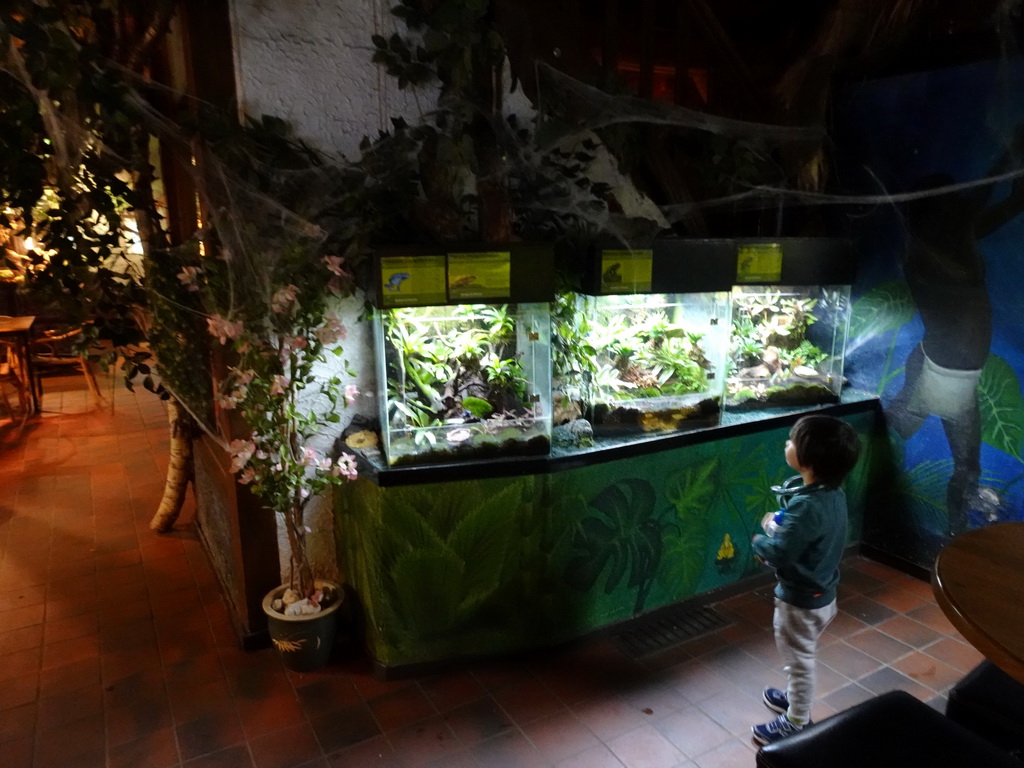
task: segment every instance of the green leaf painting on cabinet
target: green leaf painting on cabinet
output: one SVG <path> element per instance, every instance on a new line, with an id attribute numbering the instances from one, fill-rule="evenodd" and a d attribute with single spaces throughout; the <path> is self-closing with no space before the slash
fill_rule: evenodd
<path id="1" fill-rule="evenodd" d="M 701 460 L 672 474 L 665 486 L 666 495 L 674 510 L 676 521 L 675 534 L 666 545 L 666 566 L 662 574 L 662 582 L 669 586 L 674 585 L 684 593 L 693 592 L 705 567 L 705 554 L 708 548 L 707 533 L 711 520 L 707 514 L 714 491 L 714 475 L 719 465 L 717 457 Z"/>
<path id="2" fill-rule="evenodd" d="M 602 573 L 608 570 L 603 590 L 610 594 L 628 574 L 626 586 L 637 591 L 633 612 L 640 613 L 661 561 L 665 533 L 670 524 L 665 519 L 667 510 L 656 511 L 656 496 L 654 488 L 649 482 L 633 478 L 618 481 L 600 490 L 588 503 L 595 513 L 582 519 L 573 536 L 573 547 L 576 553 L 566 565 L 565 578 L 570 585 L 582 591 L 592 590 Z"/>
<path id="3" fill-rule="evenodd" d="M 533 555 L 525 562 L 524 551 L 536 552 L 549 544 L 547 531 L 537 525 L 532 507 L 538 479 L 527 477 L 510 480 L 487 480 L 382 489 L 340 509 L 340 528 L 357 529 L 357 535 L 343 537 L 350 568 L 350 577 L 367 611 L 367 631 L 399 658 L 414 659 L 474 653 L 479 648 L 507 648 L 520 639 L 523 623 L 517 611 L 504 609 L 544 590 L 543 560 Z"/>
<path id="4" fill-rule="evenodd" d="M 384 487 L 362 478 L 335 496 L 340 564 L 364 615 L 366 642 L 373 658 L 388 667 L 484 654 L 506 653 L 558 643 L 766 571 L 751 557 L 750 540 L 762 515 L 778 504 L 770 488 L 792 475 L 781 454 L 789 426 L 549 474 Z M 846 482 L 851 504 L 851 537 L 859 536 L 861 488 L 869 472 L 866 463 Z M 849 418 L 860 433 L 870 432 L 873 414 L 863 413 Z"/>

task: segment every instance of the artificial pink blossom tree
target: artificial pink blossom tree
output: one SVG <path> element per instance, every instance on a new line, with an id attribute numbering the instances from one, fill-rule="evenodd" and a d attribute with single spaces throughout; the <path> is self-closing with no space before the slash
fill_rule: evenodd
<path id="1" fill-rule="evenodd" d="M 336 255 L 319 258 L 307 248 L 297 247 L 285 255 L 277 254 L 269 271 L 263 270 L 263 284 L 251 286 L 233 308 L 212 314 L 206 319 L 208 333 L 237 356 L 237 364 L 229 368 L 214 397 L 220 410 L 238 412 L 250 434 L 230 441 L 227 448 L 232 458 L 231 470 L 282 519 L 290 550 L 289 585 L 302 598 L 317 600 L 313 570 L 306 546 L 307 527 L 306 512 L 310 501 L 329 487 L 357 478 L 356 458 L 347 452 L 331 458 L 313 445 L 341 420 L 339 411 L 352 404 L 359 393 L 353 384 L 344 385 L 337 371 L 346 365 L 342 359 L 346 327 L 329 308 L 331 297 L 347 295 L 351 290 L 351 275 L 343 268 L 344 260 Z M 216 259 L 185 270 L 178 276 L 185 286 L 224 281 L 223 272 L 239 267 L 228 260 Z"/>

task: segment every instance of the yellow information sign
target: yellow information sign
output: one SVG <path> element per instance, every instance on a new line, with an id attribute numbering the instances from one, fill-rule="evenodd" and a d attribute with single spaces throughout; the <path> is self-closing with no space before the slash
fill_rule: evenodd
<path id="1" fill-rule="evenodd" d="M 781 243 L 760 243 L 739 246 L 738 250 L 736 283 L 776 283 L 781 280 L 783 252 Z"/>
<path id="2" fill-rule="evenodd" d="M 602 250 L 601 267 L 601 292 L 608 294 L 625 294 L 650 292 L 652 283 L 653 250 Z"/>
<path id="3" fill-rule="evenodd" d="M 448 293 L 451 301 L 471 299 L 509 298 L 510 294 L 510 274 L 511 252 L 448 253 Z"/>
<path id="4" fill-rule="evenodd" d="M 445 255 L 418 255 L 416 256 L 387 256 L 381 258 L 381 292 L 384 308 L 414 306 L 426 306 L 443 304 L 447 302 L 445 277 Z"/>

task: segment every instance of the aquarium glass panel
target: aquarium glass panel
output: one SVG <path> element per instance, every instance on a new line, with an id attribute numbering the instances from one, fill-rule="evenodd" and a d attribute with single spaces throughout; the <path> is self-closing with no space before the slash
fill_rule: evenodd
<path id="1" fill-rule="evenodd" d="M 850 286 L 736 286 L 733 291 L 726 403 L 727 410 L 750 410 L 838 403 L 843 381 L 843 366 L 850 316 Z"/>
<path id="2" fill-rule="evenodd" d="M 549 452 L 551 423 L 550 306 L 545 304 L 494 305 L 474 304 L 381 310 L 375 314 L 378 384 L 380 392 L 382 432 L 386 457 L 390 465 L 433 463 L 508 456 L 545 454 Z"/>
<path id="3" fill-rule="evenodd" d="M 642 294 L 586 298 L 586 341 L 593 351 L 593 368 L 588 372 L 587 411 L 596 434 L 671 432 L 718 425 L 724 386 L 724 364 L 729 325 L 729 304 L 727 292 L 692 294 Z"/>

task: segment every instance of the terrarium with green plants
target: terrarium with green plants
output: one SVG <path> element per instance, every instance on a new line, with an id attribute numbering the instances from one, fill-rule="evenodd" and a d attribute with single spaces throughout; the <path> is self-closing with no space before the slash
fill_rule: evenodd
<path id="1" fill-rule="evenodd" d="M 687 294 L 639 294 L 586 297 L 585 301 L 586 343 L 594 351 L 587 389 L 588 413 L 596 434 L 637 433 L 681 431 L 718 425 L 724 386 L 724 359 L 728 333 L 729 294 L 722 292 Z"/>
<path id="2" fill-rule="evenodd" d="M 729 411 L 835 403 L 839 401 L 843 380 L 843 365 L 849 322 L 850 286 L 758 286 L 735 286 L 732 293 L 732 319 L 729 352 L 726 406 Z"/>
<path id="3" fill-rule="evenodd" d="M 392 466 L 545 454 L 550 450 L 551 420 L 550 308 L 546 302 L 517 304 L 466 304 L 377 310 L 375 320 L 382 434 L 387 463 Z"/>

